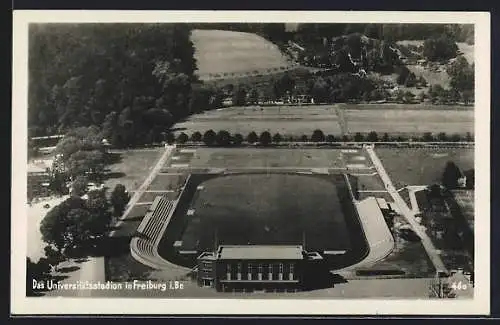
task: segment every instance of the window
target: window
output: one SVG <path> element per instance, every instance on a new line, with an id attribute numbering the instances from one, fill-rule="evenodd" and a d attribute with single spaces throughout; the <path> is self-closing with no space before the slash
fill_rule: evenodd
<path id="1" fill-rule="evenodd" d="M 231 273 L 231 265 L 229 264 L 227 264 L 227 273 Z"/>
<path id="2" fill-rule="evenodd" d="M 289 276 L 289 280 L 293 280 L 294 278 L 294 264 L 292 264 L 294 263 L 290 264 Z"/>
<path id="3" fill-rule="evenodd" d="M 279 273 L 283 273 L 284 266 L 283 263 L 280 263 L 279 266 Z"/>
<path id="4" fill-rule="evenodd" d="M 262 264 L 259 264 L 258 267 L 258 273 L 262 273 L 262 268 L 263 270 Z"/>
<path id="5" fill-rule="evenodd" d="M 237 266 L 237 272 L 240 273 L 242 272 L 242 263 L 238 263 Z"/>
<path id="6" fill-rule="evenodd" d="M 252 280 L 252 277 L 253 267 L 252 263 L 248 263 L 247 268 L 247 274 L 248 280 Z"/>

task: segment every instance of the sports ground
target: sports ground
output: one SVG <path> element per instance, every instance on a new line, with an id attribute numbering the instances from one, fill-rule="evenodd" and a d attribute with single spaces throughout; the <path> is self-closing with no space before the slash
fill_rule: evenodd
<path id="1" fill-rule="evenodd" d="M 386 132 L 392 135 L 420 136 L 427 132 L 435 134 L 441 132 L 464 135 L 468 132 L 474 135 L 474 110 L 463 106 L 414 104 L 336 104 L 334 105 L 276 106 L 264 107 L 251 106 L 245 107 L 232 107 L 195 114 L 175 125 L 176 130 L 190 134 L 197 131 L 202 133 L 210 129 L 217 131 L 226 130 L 232 133 L 239 133 L 245 136 L 252 131 L 259 133 L 265 131 L 279 133 L 284 136 L 293 136 L 310 135 L 314 130 L 319 129 L 325 134 L 339 135 L 360 133 L 365 134 L 374 131 L 381 135 Z"/>
<path id="2" fill-rule="evenodd" d="M 145 274 L 154 271 L 157 277 L 166 278 L 178 277 L 187 274 L 199 252 L 213 249 L 216 244 L 301 244 L 305 241 L 307 251 L 317 251 L 323 254 L 331 269 L 349 269 L 349 265 L 361 265 L 367 258 L 371 263 L 362 268 L 376 267 L 402 277 L 421 277 L 432 276 L 434 269 L 421 244 L 398 239 L 390 246 L 370 245 L 367 234 L 374 238 L 388 231 L 384 222 L 380 225 L 371 217 L 360 219 L 348 189 L 356 188 L 360 202 L 369 197 L 381 197 L 393 202 L 383 182 L 374 168 L 368 154 L 362 147 L 341 148 L 304 148 L 300 150 L 284 148 L 221 148 L 185 146 L 174 148 L 159 166 L 154 176 L 143 190 L 116 232 L 115 236 L 130 236 L 140 228 L 153 237 L 142 244 L 142 251 L 150 255 L 145 263 L 140 259 L 136 262 L 128 257 L 121 262 L 116 258 L 107 269 L 113 270 L 122 268 L 127 264 L 138 264 L 133 269 L 144 269 Z M 345 259 L 323 253 L 346 250 Z M 352 270 L 341 273 L 350 278 L 364 278 Z M 149 226 L 141 227 L 147 217 L 154 222 Z M 110 274 L 109 279 L 123 279 L 121 274 Z M 151 209 L 164 211 L 155 215 Z M 410 262 L 416 257 L 421 263 Z M 343 174 L 350 175 L 346 180 Z"/>

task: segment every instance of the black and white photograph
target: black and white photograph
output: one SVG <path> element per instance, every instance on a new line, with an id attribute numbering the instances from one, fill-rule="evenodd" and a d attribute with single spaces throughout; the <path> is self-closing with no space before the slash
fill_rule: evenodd
<path id="1" fill-rule="evenodd" d="M 382 313 L 487 314 L 489 309 L 489 90 L 489 15 L 485 13 L 419 12 L 141 12 L 33 12 L 14 12 L 13 129 L 12 292 L 17 313 L 44 313 L 289 314 Z"/>

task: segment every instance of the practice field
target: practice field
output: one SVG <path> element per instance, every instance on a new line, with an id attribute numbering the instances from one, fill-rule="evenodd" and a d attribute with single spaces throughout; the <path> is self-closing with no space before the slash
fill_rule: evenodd
<path id="1" fill-rule="evenodd" d="M 232 107 L 200 113 L 191 116 L 184 121 L 176 124 L 174 128 L 177 133 L 183 132 L 190 134 L 196 131 L 203 132 L 210 130 L 226 130 L 233 134 L 240 133 L 244 136 L 253 131 L 257 133 L 267 131 L 273 134 L 277 132 L 285 136 L 297 136 L 306 135 L 310 136 L 315 129 L 320 129 L 325 134 L 332 134 L 336 136 L 343 134 L 343 129 L 352 134 L 357 132 L 366 133 L 373 131 L 380 133 L 398 133 L 421 134 L 425 132 L 436 133 L 440 132 L 465 134 L 467 132 L 474 133 L 474 111 L 471 107 L 416 104 L 412 105 L 394 104 L 340 104 L 333 105 L 281 106 L 259 107 L 254 106 L 244 107 Z"/>
<path id="2" fill-rule="evenodd" d="M 453 161 L 458 167 L 464 171 L 474 168 L 474 147 L 469 148 L 376 148 L 375 150 L 392 180 L 394 184 L 397 188 L 407 185 L 430 185 L 434 183 L 440 183 L 445 166 L 448 161 Z"/>
<path id="3" fill-rule="evenodd" d="M 229 168 L 254 168 L 269 167 L 314 168 L 333 168 L 344 167 L 344 164 L 341 150 L 333 149 L 329 150 L 309 148 L 293 149 L 281 149 L 277 150 L 260 148 L 198 148 L 190 162 L 190 166 L 194 168 L 210 167 Z"/>
<path id="4" fill-rule="evenodd" d="M 401 133 L 420 134 L 426 132 L 437 133 L 437 130 L 450 134 L 455 133 L 474 133 L 474 112 L 471 110 L 459 110 L 455 111 L 449 110 L 433 110 L 419 109 L 415 110 L 409 109 L 402 110 L 392 109 L 380 109 L 365 110 L 349 109 L 345 111 L 347 122 L 347 127 L 350 133 L 375 131 L 379 133 Z"/>
<path id="5" fill-rule="evenodd" d="M 195 57 L 198 69 L 197 73 L 203 79 L 218 74 L 222 76 L 230 74 L 241 74 L 256 71 L 263 73 L 270 69 L 283 67 L 289 65 L 287 59 L 281 52 L 277 46 L 256 34 L 232 31 L 214 30 L 192 30 L 191 39 L 195 48 Z"/>

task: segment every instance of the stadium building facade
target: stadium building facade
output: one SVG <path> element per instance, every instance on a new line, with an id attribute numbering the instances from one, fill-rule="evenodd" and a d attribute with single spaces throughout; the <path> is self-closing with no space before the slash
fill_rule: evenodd
<path id="1" fill-rule="evenodd" d="M 316 270 L 324 260 L 318 252 L 306 252 L 301 245 L 276 245 L 272 246 L 266 245 L 257 245 L 239 246 L 221 245 L 213 252 L 205 252 L 199 255 L 197 260 L 198 272 L 198 285 L 204 287 L 212 287 L 219 291 L 228 292 L 232 291 L 247 292 L 260 290 L 271 291 L 300 291 L 308 280 L 308 275 L 311 270 Z"/>

